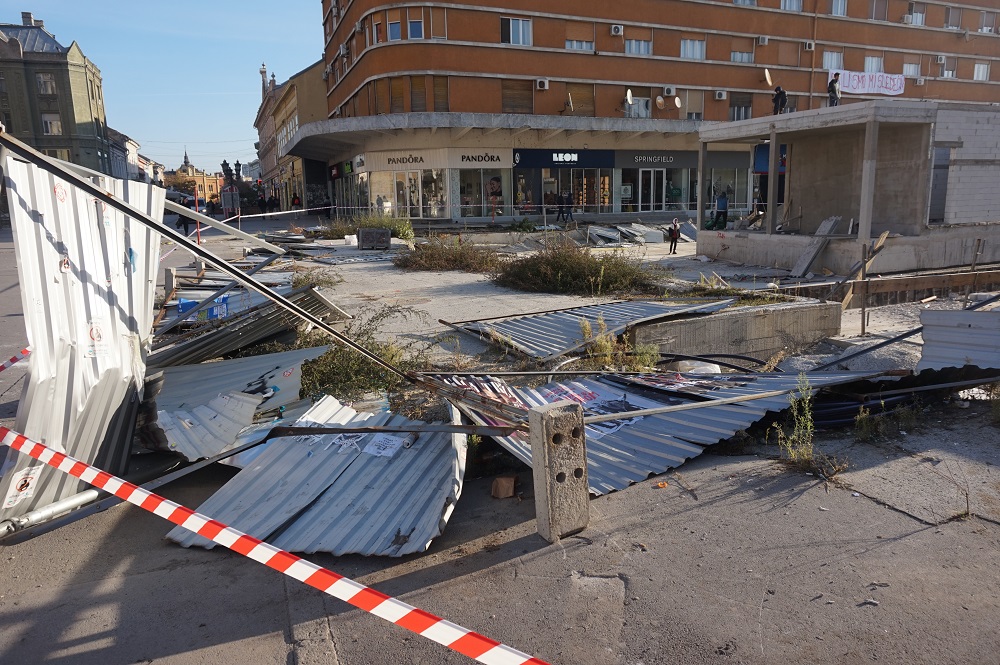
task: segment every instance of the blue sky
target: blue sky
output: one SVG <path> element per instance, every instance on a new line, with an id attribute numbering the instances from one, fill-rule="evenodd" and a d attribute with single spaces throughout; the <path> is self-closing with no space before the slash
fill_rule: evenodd
<path id="1" fill-rule="evenodd" d="M 0 12 L 0 22 L 21 24 L 21 12 L 32 12 L 64 47 L 76 40 L 85 55 L 101 70 L 108 125 L 138 141 L 141 153 L 173 170 L 182 163 L 185 145 L 193 165 L 210 172 L 221 170 L 221 160 L 248 162 L 256 158 L 254 121 L 261 99 L 259 70 L 263 61 L 279 83 L 321 59 L 323 47 L 321 5 L 317 0 L 215 2 L 176 0 L 171 2 L 104 0 L 81 2 L 74 0 L 10 0 Z"/>

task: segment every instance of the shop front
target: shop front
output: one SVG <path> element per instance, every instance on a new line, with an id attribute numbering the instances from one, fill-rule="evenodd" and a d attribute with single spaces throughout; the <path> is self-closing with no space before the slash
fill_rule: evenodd
<path id="1" fill-rule="evenodd" d="M 513 152 L 514 167 L 512 176 L 515 192 L 515 215 L 541 214 L 543 205 L 546 215 L 557 215 L 559 199 L 569 200 L 574 213 L 604 213 L 613 211 L 613 181 L 615 152 L 610 150 L 560 150 L 520 149 Z"/>
<path id="2" fill-rule="evenodd" d="M 691 200 L 691 188 L 692 178 L 696 179 L 698 154 L 693 151 L 615 151 L 615 165 L 620 171 L 620 212 L 657 212 L 687 209 Z"/>

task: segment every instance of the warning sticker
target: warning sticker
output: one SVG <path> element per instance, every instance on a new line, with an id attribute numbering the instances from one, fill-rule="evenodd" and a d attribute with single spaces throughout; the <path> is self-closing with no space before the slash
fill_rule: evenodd
<path id="1" fill-rule="evenodd" d="M 371 455 L 378 456 L 392 457 L 406 442 L 408 438 L 381 434 L 375 434 L 363 450 L 363 452 Z"/>
<path id="2" fill-rule="evenodd" d="M 14 474 L 4 500 L 2 508 L 6 509 L 14 507 L 24 500 L 33 496 L 38 477 L 44 465 L 39 465 L 26 468 Z"/>
<path id="3" fill-rule="evenodd" d="M 105 340 L 104 328 L 100 321 L 91 321 L 88 326 L 88 330 L 87 334 L 88 342 L 85 348 L 85 357 L 91 358 L 102 357 L 108 357 L 110 353 L 110 346 L 109 342 Z"/>

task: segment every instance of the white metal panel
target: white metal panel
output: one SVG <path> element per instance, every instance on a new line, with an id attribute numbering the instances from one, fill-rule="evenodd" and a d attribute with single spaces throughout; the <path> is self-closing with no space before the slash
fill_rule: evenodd
<path id="1" fill-rule="evenodd" d="M 92 464 L 120 474 L 127 460 L 151 329 L 159 241 L 160 235 L 57 177 L 30 164 L 8 157 L 2 166 L 9 199 L 27 337 L 32 350 L 15 428 L 29 437 Z M 40 470 L 15 504 L 0 510 L 0 517 L 10 518 L 86 489 L 86 484 L 47 467 Z M 162 220 L 164 190 L 142 183 L 98 177 L 98 185 L 157 220 Z M 0 471 L 0 486 L 6 487 L 9 476 L 30 465 L 10 450 Z"/>
<path id="2" fill-rule="evenodd" d="M 979 310 L 922 310 L 921 317 L 923 345 L 921 358 L 916 367 L 917 372 L 930 369 L 959 368 L 970 366 L 986 369 L 1000 369 L 1000 310 L 983 311 Z"/>

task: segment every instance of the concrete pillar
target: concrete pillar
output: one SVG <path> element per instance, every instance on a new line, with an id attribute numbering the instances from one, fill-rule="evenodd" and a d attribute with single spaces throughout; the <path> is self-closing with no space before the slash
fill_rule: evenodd
<path id="1" fill-rule="evenodd" d="M 874 203 L 878 137 L 879 128 L 878 121 L 873 118 L 866 122 L 864 150 L 861 179 L 861 193 L 858 238 L 858 243 L 862 245 L 868 245 L 871 239 L 873 208 Z"/>
<path id="2" fill-rule="evenodd" d="M 164 296 L 167 297 L 176 289 L 177 282 L 176 273 L 177 272 L 175 267 L 168 267 L 165 269 L 164 286 Z"/>
<path id="3" fill-rule="evenodd" d="M 698 161 L 698 172 L 696 198 L 697 211 L 696 212 L 696 229 L 699 230 L 703 228 L 704 214 L 704 194 L 706 187 L 707 153 L 707 142 L 700 142 Z"/>
<path id="4" fill-rule="evenodd" d="M 777 133 L 773 123 L 770 128 L 769 158 L 768 171 L 767 214 L 766 215 L 766 233 L 773 234 L 776 226 L 778 181 L 780 169 L 780 154 Z"/>
<path id="5" fill-rule="evenodd" d="M 569 401 L 561 401 L 529 410 L 529 419 L 537 529 L 538 533 L 551 543 L 584 529 L 589 523 L 589 491 L 582 405 Z"/>

